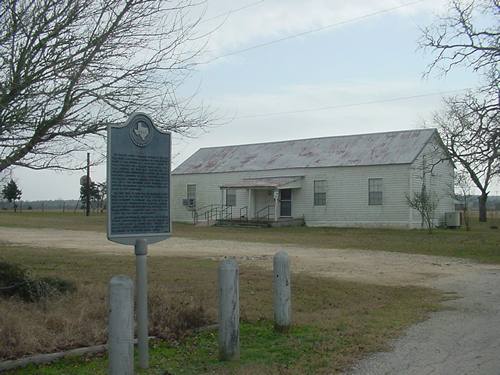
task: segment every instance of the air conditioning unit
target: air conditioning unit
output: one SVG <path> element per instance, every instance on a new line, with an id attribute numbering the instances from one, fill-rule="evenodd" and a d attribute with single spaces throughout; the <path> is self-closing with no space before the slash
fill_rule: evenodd
<path id="1" fill-rule="evenodd" d="M 456 228 L 460 227 L 460 212 L 456 211 L 452 212 L 446 212 L 445 215 L 445 221 L 446 227 L 451 228 Z"/>
<path id="2" fill-rule="evenodd" d="M 183 206 L 192 207 L 194 207 L 196 203 L 195 199 L 183 199 L 182 202 Z"/>

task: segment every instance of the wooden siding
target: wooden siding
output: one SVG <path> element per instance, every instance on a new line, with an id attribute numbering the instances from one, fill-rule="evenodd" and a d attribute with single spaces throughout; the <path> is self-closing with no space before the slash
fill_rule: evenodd
<path id="1" fill-rule="evenodd" d="M 181 203 L 186 196 L 186 184 L 197 184 L 197 207 L 221 203 L 221 192 L 219 186 L 240 181 L 245 178 L 288 176 L 304 175 L 301 189 L 292 189 L 292 217 L 304 217 L 307 225 L 312 226 L 374 226 L 407 227 L 409 219 L 409 210 L 405 200 L 405 195 L 408 191 L 409 181 L 409 164 L 397 165 L 288 169 L 270 171 L 238 172 L 172 175 L 172 212 L 174 221 L 192 222 L 192 213 Z M 368 178 L 383 178 L 383 204 L 376 206 L 368 206 Z M 327 180 L 327 194 L 325 206 L 314 206 L 314 180 Z M 256 192 L 252 194 L 252 204 L 254 212 L 267 203 L 272 202 L 272 196 L 267 192 Z M 237 190 L 236 205 L 233 209 L 233 216 L 237 216 L 241 207 L 248 205 L 248 191 L 244 189 Z"/>

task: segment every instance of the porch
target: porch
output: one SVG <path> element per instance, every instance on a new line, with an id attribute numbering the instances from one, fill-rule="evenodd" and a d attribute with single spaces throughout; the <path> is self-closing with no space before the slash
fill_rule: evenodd
<path id="1" fill-rule="evenodd" d="M 303 224 L 303 215 L 298 215 L 293 209 L 293 200 L 294 192 L 302 187 L 303 176 L 289 176 L 283 177 L 269 177 L 244 179 L 236 183 L 226 184 L 220 186 L 221 194 L 221 206 L 230 207 L 238 210 L 227 217 L 222 218 L 225 222 L 230 221 L 234 224 L 243 223 L 264 223 L 270 226 L 278 226 Z M 246 205 L 239 207 L 236 201 L 236 192 L 244 191 L 247 197 Z"/>
<path id="2" fill-rule="evenodd" d="M 302 186 L 303 176 L 269 177 L 245 179 L 235 183 L 220 185 L 220 203 L 198 208 L 193 214 L 193 220 L 195 224 L 218 225 L 261 226 L 295 226 L 304 224 L 303 214 L 294 209 L 294 196 Z"/>

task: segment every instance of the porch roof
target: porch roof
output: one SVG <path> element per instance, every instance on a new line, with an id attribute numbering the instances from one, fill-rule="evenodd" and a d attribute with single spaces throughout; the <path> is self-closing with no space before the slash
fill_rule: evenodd
<path id="1" fill-rule="evenodd" d="M 305 176 L 289 176 L 283 177 L 278 177 L 249 178 L 233 183 L 228 183 L 220 186 L 221 189 L 236 189 L 240 188 L 261 189 L 285 189 L 302 188 L 302 180 Z"/>

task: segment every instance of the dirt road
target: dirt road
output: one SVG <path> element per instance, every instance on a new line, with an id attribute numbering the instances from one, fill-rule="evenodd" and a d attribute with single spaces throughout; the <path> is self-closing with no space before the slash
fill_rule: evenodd
<path id="1" fill-rule="evenodd" d="M 359 363 L 351 373 L 356 375 L 401 374 L 461 374 L 500 375 L 500 286 L 500 267 L 495 265 L 482 265 L 460 259 L 377 251 L 322 249 L 259 243 L 249 243 L 233 241 L 204 241 L 179 238 L 172 238 L 150 247 L 150 256 L 172 256 L 203 257 L 215 259 L 225 256 L 234 256 L 242 263 L 252 264 L 268 268 L 272 267 L 272 256 L 278 250 L 284 249 L 291 255 L 293 272 L 304 272 L 329 277 L 387 285 L 416 285 L 437 288 L 444 291 L 457 293 L 459 298 L 446 303 L 451 309 L 432 314 L 431 318 L 409 329 L 403 337 L 395 341 L 391 352 L 375 354 Z M 120 255 L 133 253 L 131 246 L 118 245 L 108 241 L 103 233 L 46 229 L 14 229 L 0 227 L 0 240 L 15 244 L 24 244 L 32 247 L 61 248 Z"/>
<path id="2" fill-rule="evenodd" d="M 272 257 L 277 250 L 285 249 L 291 257 L 294 272 L 306 272 L 317 275 L 388 285 L 421 285 L 432 286 L 434 281 L 445 276 L 461 275 L 473 271 L 485 271 L 498 268 L 494 266 L 480 265 L 465 260 L 450 258 L 377 251 L 306 248 L 298 246 L 282 246 L 274 244 L 230 241 L 201 241 L 175 237 L 150 246 L 149 255 L 154 256 L 176 256 L 217 258 L 225 256 L 235 256 L 239 261 L 266 267 L 272 267 Z M 32 247 L 55 248 L 63 248 L 119 255 L 132 254 L 134 248 L 108 241 L 104 233 L 84 231 L 74 231 L 50 229 L 24 229 L 0 227 L 0 240 L 15 244 L 24 244 Z"/>

